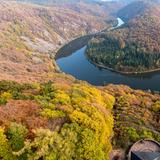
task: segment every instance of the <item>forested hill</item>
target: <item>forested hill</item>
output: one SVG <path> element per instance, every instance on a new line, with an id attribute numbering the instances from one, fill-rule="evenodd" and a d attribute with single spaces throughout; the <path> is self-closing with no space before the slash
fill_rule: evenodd
<path id="1" fill-rule="evenodd" d="M 92 0 L 94 1 L 90 0 L 18 0 L 16 1 L 29 2 L 39 4 L 55 4 L 55 3 L 59 4 L 66 3 L 71 3 L 69 4 L 73 3 L 77 3 L 81 1 L 88 3 L 95 3 L 99 1 L 96 1 Z"/>
<path id="2" fill-rule="evenodd" d="M 112 1 L 114 2 L 106 1 L 106 2 L 98 0 L 16 0 L 19 2 L 23 2 L 27 3 L 38 4 L 52 7 L 53 6 L 59 6 L 71 9 L 79 13 L 84 13 L 89 14 L 87 13 L 94 14 L 96 16 L 102 16 L 102 13 L 106 20 L 109 19 L 105 16 L 114 15 L 117 13 L 118 10 L 125 6 L 125 4 L 119 1 Z"/>
<path id="3" fill-rule="evenodd" d="M 154 6 L 159 5 L 159 2 L 155 0 L 138 0 L 134 1 L 134 2 L 127 5 L 123 8 L 122 8 L 117 12 L 117 16 L 122 18 L 123 20 L 127 21 L 138 16 L 142 14 L 148 13 L 152 15 L 153 14 L 152 12 L 150 13 L 148 12 L 152 9 L 150 8 L 154 8 Z"/>
<path id="4" fill-rule="evenodd" d="M 141 72 L 154 70 L 160 68 L 160 40 L 158 36 L 160 33 L 160 5 L 154 3 L 143 1 L 138 1 L 128 5 L 118 13 L 122 19 L 126 20 L 126 24 L 119 28 L 111 31 L 107 32 L 103 35 L 98 36 L 89 43 L 87 53 L 91 60 L 97 63 L 114 69 L 120 71 L 127 73 L 134 72 Z"/>
<path id="5" fill-rule="evenodd" d="M 132 3 L 123 8 L 118 11 L 117 16 L 122 18 L 123 20 L 127 21 L 135 17 L 140 14 L 144 13 L 146 9 L 150 7 L 150 5 L 151 1 L 150 3 L 145 1 L 136 1 Z"/>

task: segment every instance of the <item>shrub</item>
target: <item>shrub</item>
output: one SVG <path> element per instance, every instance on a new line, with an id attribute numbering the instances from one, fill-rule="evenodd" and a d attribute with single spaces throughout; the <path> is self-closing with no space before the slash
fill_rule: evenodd
<path id="1" fill-rule="evenodd" d="M 12 151 L 9 143 L 5 134 L 4 133 L 4 129 L 2 128 L 0 128 L 0 158 L 2 158 L 4 160 L 15 160 L 15 158 L 12 154 Z"/>
<path id="2" fill-rule="evenodd" d="M 66 116 L 66 115 L 63 111 L 57 110 L 46 109 L 48 108 L 44 109 L 43 110 L 40 114 L 44 117 L 49 118 L 61 118 Z"/>
<path id="3" fill-rule="evenodd" d="M 40 86 L 40 94 L 44 96 L 44 95 L 49 97 L 52 98 L 53 98 L 54 94 L 54 87 L 52 83 L 51 82 L 47 82 L 49 83 L 46 83 Z"/>
<path id="4" fill-rule="evenodd" d="M 3 98 L 0 97 L 0 105 L 3 105 L 7 103 L 7 100 Z"/>
<path id="5" fill-rule="evenodd" d="M 6 104 L 8 100 L 12 98 L 12 97 L 11 93 L 7 92 L 3 92 L 0 96 L 0 105 Z"/>
<path id="6" fill-rule="evenodd" d="M 154 139 L 153 136 L 152 132 L 148 129 L 145 128 L 144 127 L 140 133 L 140 137 L 143 139 L 148 139 L 146 138 L 150 139 Z"/>
<path id="7" fill-rule="evenodd" d="M 160 110 L 160 101 L 157 101 L 153 104 L 152 109 L 154 112 L 159 112 Z"/>
<path id="8" fill-rule="evenodd" d="M 1 98 L 3 98 L 7 100 L 11 99 L 12 98 L 12 94 L 8 92 L 5 92 L 1 94 Z"/>
<path id="9" fill-rule="evenodd" d="M 25 126 L 24 126 L 20 124 L 14 123 L 15 122 L 11 123 L 10 127 L 9 127 L 7 135 L 8 135 L 9 142 L 13 150 L 13 151 L 17 151 L 21 149 L 24 145 L 24 141 L 27 135 L 28 131 Z"/>
<path id="10" fill-rule="evenodd" d="M 54 96 L 54 99 L 52 101 L 53 103 L 58 104 L 65 104 L 63 105 L 67 104 L 65 105 L 70 104 L 70 96 L 66 93 L 63 91 L 59 90 L 57 91 L 56 92 Z"/>
<path id="11" fill-rule="evenodd" d="M 136 141 L 140 138 L 139 135 L 140 134 L 138 134 L 136 129 L 131 127 L 127 127 L 126 129 L 125 127 L 126 136 L 128 136 L 131 142 L 135 142 Z"/>

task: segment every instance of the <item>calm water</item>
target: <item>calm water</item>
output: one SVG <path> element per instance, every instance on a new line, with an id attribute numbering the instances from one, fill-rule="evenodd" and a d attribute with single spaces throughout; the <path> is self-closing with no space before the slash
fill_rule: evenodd
<path id="1" fill-rule="evenodd" d="M 57 60 L 57 63 L 61 70 L 66 73 L 70 74 L 77 78 L 77 79 L 84 80 L 94 85 L 102 85 L 111 83 L 116 84 L 124 84 L 136 89 L 142 89 L 146 90 L 150 89 L 151 90 L 160 91 L 160 72 L 144 74 L 142 75 L 124 75 L 114 72 L 110 71 L 106 69 L 100 68 L 89 62 L 85 55 L 85 52 L 86 46 L 72 53 L 66 57 L 61 58 Z M 111 29 L 109 30 L 115 29 L 123 25 L 124 23 L 123 19 L 117 18 L 118 23 L 116 27 L 109 28 Z"/>
<path id="2" fill-rule="evenodd" d="M 97 67 L 88 61 L 85 55 L 85 52 L 86 46 L 76 51 L 70 55 L 66 57 L 61 58 L 57 60 L 57 63 L 61 70 L 66 73 L 73 75 L 75 77 L 80 80 L 84 80 L 94 85 L 102 85 L 110 83 L 117 84 L 124 84 L 136 89 L 142 89 L 146 90 L 150 89 L 151 90 L 160 91 L 160 72 L 146 74 L 140 75 L 124 75 L 117 73 L 104 69 Z"/>

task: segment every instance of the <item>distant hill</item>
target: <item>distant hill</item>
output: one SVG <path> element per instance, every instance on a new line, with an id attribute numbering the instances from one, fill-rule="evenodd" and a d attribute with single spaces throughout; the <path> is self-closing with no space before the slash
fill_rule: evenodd
<path id="1" fill-rule="evenodd" d="M 123 7 L 124 5 L 124 3 L 115 1 L 112 2 L 108 1 L 94 0 L 18 0 L 16 1 L 28 3 L 33 3 L 43 5 L 52 6 L 54 5 L 63 6 L 63 7 L 72 9 L 78 12 L 89 13 L 89 11 L 92 15 L 93 13 L 98 16 L 101 14 L 102 16 L 102 14 L 106 16 L 107 15 L 115 15 L 117 11 Z"/>
<path id="2" fill-rule="evenodd" d="M 66 0 L 18 0 L 16 1 L 27 2 L 39 4 L 46 4 L 44 5 L 48 4 L 61 3 L 74 3 L 80 1 L 78 0 L 68 0 L 70 1 Z"/>
<path id="3" fill-rule="evenodd" d="M 99 3 L 103 1 L 100 0 L 18 0 L 16 1 L 27 2 L 39 4 L 56 4 L 54 3 L 61 4 L 72 4 L 75 3 L 73 4 L 81 2 L 88 3 Z"/>
<path id="4" fill-rule="evenodd" d="M 121 72 L 127 73 L 151 71 L 156 70 L 160 68 L 160 39 L 158 35 L 160 35 L 160 7 L 157 3 L 142 1 L 137 1 L 130 4 L 119 11 L 118 15 L 124 20 L 125 20 L 126 24 L 121 27 L 111 31 L 107 32 L 103 35 L 98 36 L 89 43 L 88 48 L 88 56 L 95 62 L 102 65 L 107 66 Z"/>
<path id="5" fill-rule="evenodd" d="M 137 16 L 138 15 L 142 14 L 143 13 L 147 12 L 147 9 L 150 9 L 153 4 L 153 2 L 151 1 L 147 2 L 149 1 L 139 0 L 141 1 L 136 1 L 132 3 L 131 3 L 118 11 L 117 16 L 120 17 L 126 21 L 127 21 Z"/>
<path id="6" fill-rule="evenodd" d="M 136 0 L 116 0 L 126 4 L 132 3 L 132 2 Z"/>
<path id="7" fill-rule="evenodd" d="M 149 12 L 146 10 L 151 10 L 149 9 L 153 8 L 154 5 L 159 5 L 160 1 L 160 0 L 131 0 L 129 4 L 124 7 L 120 9 L 117 13 L 117 17 L 118 16 L 124 19 L 124 20 L 128 20 L 133 18 L 138 15 L 144 13 L 145 15 L 145 12 Z"/>

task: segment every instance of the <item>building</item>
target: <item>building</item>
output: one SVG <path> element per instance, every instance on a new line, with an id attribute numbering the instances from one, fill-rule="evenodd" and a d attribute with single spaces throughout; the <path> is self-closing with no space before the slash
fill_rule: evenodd
<path id="1" fill-rule="evenodd" d="M 160 152 L 131 152 L 131 160 L 160 160 Z"/>
<path id="2" fill-rule="evenodd" d="M 137 142 L 136 142 L 130 149 L 128 157 L 128 160 L 160 160 L 160 144 L 157 142 L 153 140 L 141 140 Z"/>

